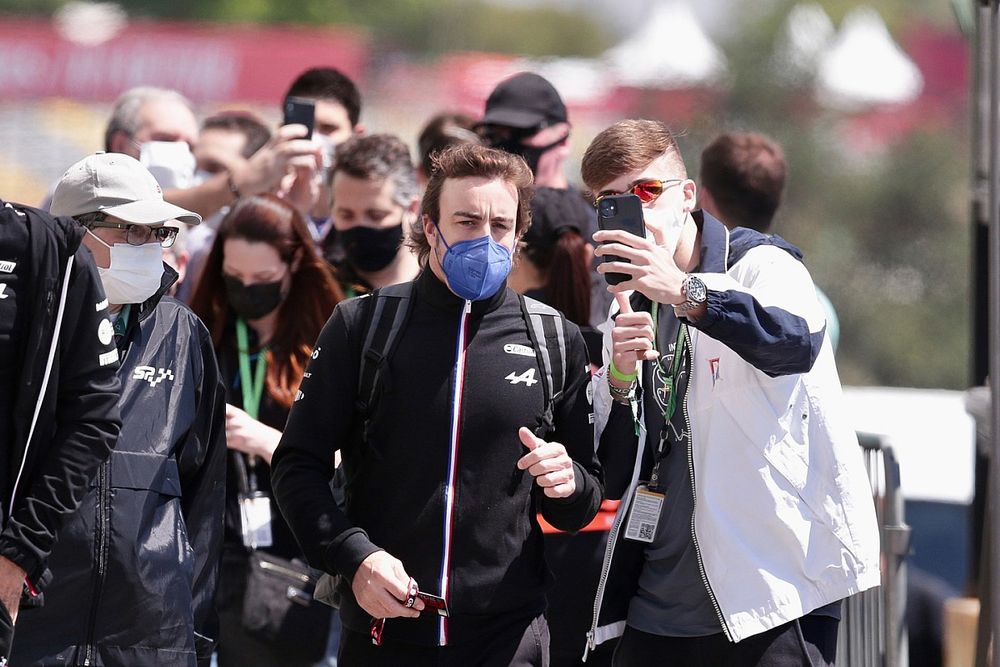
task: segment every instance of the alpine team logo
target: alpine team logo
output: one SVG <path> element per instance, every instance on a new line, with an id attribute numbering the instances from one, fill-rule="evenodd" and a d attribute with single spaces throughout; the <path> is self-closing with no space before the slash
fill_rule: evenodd
<path id="1" fill-rule="evenodd" d="M 708 359 L 709 366 L 713 384 L 713 389 L 717 382 L 721 379 L 719 371 L 720 365 L 720 358 L 717 357 L 715 358 Z"/>
<path id="2" fill-rule="evenodd" d="M 532 368 L 518 375 L 514 370 L 504 378 L 513 385 L 523 382 L 529 388 L 539 381 L 535 378 L 535 369 Z"/>
<path id="3" fill-rule="evenodd" d="M 174 381 L 174 375 L 172 370 L 160 368 L 160 369 L 150 366 L 140 366 L 135 369 L 132 378 L 148 382 L 151 388 L 165 380 Z"/>

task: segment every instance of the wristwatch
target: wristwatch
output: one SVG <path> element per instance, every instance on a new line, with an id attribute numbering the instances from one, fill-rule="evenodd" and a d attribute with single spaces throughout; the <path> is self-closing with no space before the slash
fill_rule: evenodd
<path id="1" fill-rule="evenodd" d="M 701 279 L 688 273 L 682 284 L 681 293 L 686 298 L 685 302 L 674 306 L 675 310 L 680 313 L 685 313 L 699 308 L 707 299 L 707 288 Z"/>

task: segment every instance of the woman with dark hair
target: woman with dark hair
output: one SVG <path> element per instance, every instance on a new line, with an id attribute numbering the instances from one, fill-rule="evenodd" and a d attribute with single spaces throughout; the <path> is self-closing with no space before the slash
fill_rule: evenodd
<path id="1" fill-rule="evenodd" d="M 601 336 L 590 324 L 593 247 L 584 235 L 594 223 L 591 219 L 597 217 L 593 208 L 576 190 L 558 190 L 550 188 L 537 188 L 531 203 L 532 223 L 523 236 L 520 259 L 512 269 L 509 281 L 510 287 L 516 291 L 543 302 L 563 312 L 566 317 L 581 328 L 592 364 L 601 367 Z"/>
<path id="2" fill-rule="evenodd" d="M 292 559 L 305 560 L 271 497 L 269 465 L 319 333 L 343 295 L 326 263 L 319 256 L 304 220 L 296 208 L 278 197 L 264 194 L 240 199 L 221 223 L 192 301 L 192 308 L 203 319 L 212 337 L 227 390 L 226 428 L 229 451 L 225 542 L 217 603 L 220 619 L 219 665 L 223 666 L 309 665 L 323 657 L 331 610 L 307 597 L 289 601 L 286 587 L 260 587 L 262 568 L 272 575 L 288 569 Z"/>

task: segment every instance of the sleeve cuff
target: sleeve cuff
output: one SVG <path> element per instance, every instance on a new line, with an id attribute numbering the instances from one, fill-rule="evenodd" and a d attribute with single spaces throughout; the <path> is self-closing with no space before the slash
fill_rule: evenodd
<path id="1" fill-rule="evenodd" d="M 547 521 L 560 530 L 571 532 L 577 531 L 591 521 L 599 508 L 600 500 L 599 493 L 595 493 L 596 485 L 591 475 L 579 463 L 573 462 L 577 483 L 577 488 L 571 496 L 564 498 L 551 498 L 544 495 L 542 501 L 543 515 Z"/>
<path id="2" fill-rule="evenodd" d="M 382 549 L 369 540 L 367 534 L 360 527 L 349 530 L 331 542 L 326 552 L 325 559 L 326 569 L 342 576 L 350 582 L 361 563 L 371 554 Z"/>
<path id="3" fill-rule="evenodd" d="M 46 564 L 33 553 L 24 549 L 18 544 L 12 541 L 6 536 L 0 536 L 0 555 L 11 561 L 26 572 L 26 577 L 33 587 L 39 590 Z"/>

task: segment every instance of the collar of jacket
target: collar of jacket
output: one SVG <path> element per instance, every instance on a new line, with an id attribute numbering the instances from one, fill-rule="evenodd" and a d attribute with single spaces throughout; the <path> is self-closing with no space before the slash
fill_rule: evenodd
<path id="1" fill-rule="evenodd" d="M 725 273 L 729 267 L 729 230 L 718 220 L 702 209 L 693 210 L 691 214 L 700 232 L 700 251 L 699 272 L 706 273 Z"/>
<path id="2" fill-rule="evenodd" d="M 443 310 L 458 312 L 464 307 L 465 300 L 452 292 L 434 273 L 430 268 L 425 268 L 416 280 L 416 290 L 419 297 L 433 306 Z M 495 310 L 504 303 L 507 293 L 506 280 L 502 287 L 492 296 L 482 300 L 472 302 L 472 316 L 479 316 Z"/>

